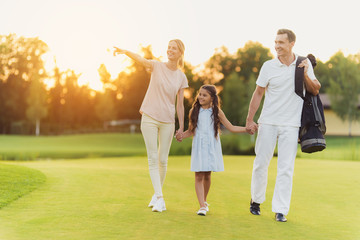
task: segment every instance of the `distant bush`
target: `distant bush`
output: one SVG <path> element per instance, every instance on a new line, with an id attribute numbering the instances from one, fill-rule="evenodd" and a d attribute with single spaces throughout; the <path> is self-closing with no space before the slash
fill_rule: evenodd
<path id="1" fill-rule="evenodd" d="M 222 148 L 223 154 L 228 155 L 254 155 L 255 141 L 255 140 L 254 136 L 246 135 L 232 134 L 229 134 L 221 136 Z"/>

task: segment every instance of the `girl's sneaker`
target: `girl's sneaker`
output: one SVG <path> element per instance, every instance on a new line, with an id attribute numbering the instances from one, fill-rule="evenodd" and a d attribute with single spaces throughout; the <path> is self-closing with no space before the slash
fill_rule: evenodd
<path id="1" fill-rule="evenodd" d="M 152 208 L 155 204 L 157 200 L 157 198 L 155 194 L 152 196 L 152 198 L 148 206 L 148 207 Z"/>
<path id="2" fill-rule="evenodd" d="M 197 215 L 203 216 L 207 216 L 206 215 L 207 212 L 205 207 L 202 207 L 198 210 Z"/>
<path id="3" fill-rule="evenodd" d="M 153 212 L 161 212 L 166 210 L 165 203 L 165 202 L 163 198 L 158 198 L 156 202 L 152 209 Z"/>
<path id="4" fill-rule="evenodd" d="M 209 208 L 210 204 L 209 205 L 206 201 L 205 203 L 206 211 L 209 212 Z"/>

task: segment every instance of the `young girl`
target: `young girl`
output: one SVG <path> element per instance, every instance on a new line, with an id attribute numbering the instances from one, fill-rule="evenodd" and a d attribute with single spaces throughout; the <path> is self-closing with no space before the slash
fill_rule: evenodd
<path id="1" fill-rule="evenodd" d="M 215 86 L 211 85 L 203 85 L 200 89 L 196 99 L 189 114 L 189 129 L 183 133 L 178 133 L 176 137 L 178 141 L 191 136 L 194 135 L 192 144 L 191 161 L 191 171 L 195 171 L 195 188 L 200 207 L 199 211 L 196 213 L 199 215 L 205 216 L 209 209 L 209 204 L 207 204 L 207 196 L 210 188 L 211 180 L 211 171 L 217 172 L 224 171 L 224 167 L 220 140 L 219 135 L 220 122 L 231 132 L 242 133 L 246 132 L 246 127 L 234 126 L 229 122 L 224 113 L 220 108 L 219 100 Z"/>

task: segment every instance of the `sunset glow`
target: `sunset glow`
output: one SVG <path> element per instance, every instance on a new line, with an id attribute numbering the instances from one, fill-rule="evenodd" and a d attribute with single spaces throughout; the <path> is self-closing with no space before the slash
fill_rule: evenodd
<path id="1" fill-rule="evenodd" d="M 40 0 L 32 1 L 18 0 L 1 2 L 1 9 L 7 9 L 0 17 L 2 23 L 0 34 L 4 35 L 14 33 L 19 36 L 32 37 L 37 37 L 48 44 L 50 50 L 46 62 L 47 70 L 51 71 L 54 66 L 54 57 L 60 70 L 72 69 L 81 76 L 79 80 L 80 85 L 88 84 L 92 88 L 98 90 L 102 89 L 97 70 L 103 62 L 114 78 L 131 63 L 123 56 L 113 57 L 112 52 L 113 46 L 118 46 L 138 53 L 141 46 L 151 45 L 155 56 L 166 60 L 166 47 L 170 39 L 179 38 L 183 40 L 186 46 L 185 60 L 195 66 L 201 64 L 211 57 L 215 49 L 224 46 L 228 48 L 230 53 L 234 53 L 238 48 L 242 48 L 247 41 L 256 41 L 271 49 L 274 56 L 273 43 L 276 30 L 280 28 L 291 28 L 297 35 L 297 42 L 294 49 L 296 53 L 303 54 L 312 53 L 323 61 L 327 60 L 340 49 L 347 55 L 359 53 L 360 33 L 349 28 L 358 22 L 358 9 L 357 2 L 347 0 L 332 4 L 328 1 L 315 1 L 306 0 L 300 5 L 295 8 L 289 5 L 286 0 L 264 1 L 237 1 L 233 0 L 217 1 L 192 1 L 188 0 L 177 2 L 161 0 L 149 1 L 144 0 L 126 1 L 105 0 L 101 1 L 70 0 L 58 1 L 51 1 Z M 326 11 L 323 10 L 326 3 Z"/>

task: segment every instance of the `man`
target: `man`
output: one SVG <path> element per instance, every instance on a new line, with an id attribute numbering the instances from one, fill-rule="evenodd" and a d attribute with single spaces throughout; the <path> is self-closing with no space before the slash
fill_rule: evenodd
<path id="1" fill-rule="evenodd" d="M 250 212 L 255 215 L 260 215 L 260 204 L 264 202 L 267 184 L 267 176 L 269 163 L 273 155 L 276 144 L 278 142 L 278 159 L 276 183 L 272 201 L 272 210 L 275 214 L 276 221 L 283 222 L 288 221 L 285 217 L 288 213 L 290 206 L 294 166 L 297 150 L 298 138 L 298 134 L 301 121 L 301 116 L 303 101 L 295 92 L 295 71 L 297 56 L 292 51 L 296 38 L 295 34 L 291 30 L 285 29 L 280 29 L 277 33 L 275 41 L 275 49 L 277 53 L 277 58 L 265 62 L 262 67 L 256 83 L 257 85 L 249 105 L 249 109 L 246 124 L 247 131 L 254 133 L 258 128 L 258 134 L 255 149 L 256 156 L 254 161 L 251 185 L 251 193 Z M 315 95 L 317 95 L 321 86 L 314 74 L 310 61 L 307 59 L 300 63 L 299 67 L 304 68 L 304 81 L 306 90 Z M 258 121 L 259 125 L 254 122 L 253 118 L 258 109 L 265 92 L 265 98 L 264 103 L 260 117 Z"/>

